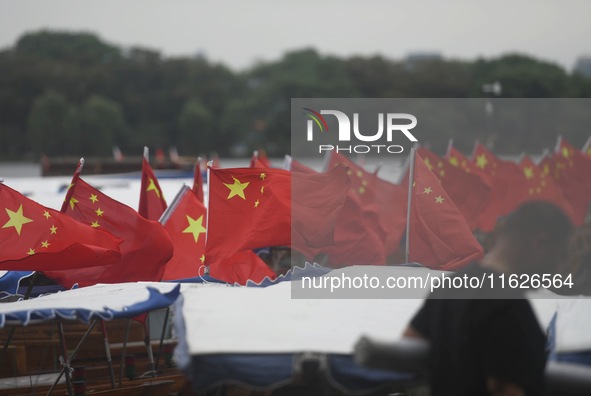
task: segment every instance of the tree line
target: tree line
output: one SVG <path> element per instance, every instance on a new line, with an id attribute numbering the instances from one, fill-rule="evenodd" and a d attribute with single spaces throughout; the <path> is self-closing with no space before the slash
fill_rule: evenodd
<path id="1" fill-rule="evenodd" d="M 215 152 L 223 156 L 247 155 L 253 148 L 263 148 L 271 155 L 282 155 L 290 149 L 290 101 L 292 97 L 379 98 L 480 98 L 492 95 L 483 91 L 483 85 L 498 81 L 503 89 L 500 98 L 591 98 L 591 80 L 568 72 L 558 65 L 519 54 L 511 54 L 495 58 L 471 61 L 434 59 L 413 63 L 378 56 L 341 58 L 323 55 L 311 48 L 289 51 L 278 61 L 258 63 L 247 70 L 234 72 L 224 65 L 212 62 L 203 57 L 166 57 L 154 50 L 143 48 L 123 48 L 105 42 L 92 33 L 53 31 L 40 31 L 23 34 L 12 47 L 0 51 L 0 142 L 0 159 L 37 159 L 40 155 L 55 156 L 75 155 L 109 156 L 113 147 L 118 146 L 125 153 L 139 155 L 144 144 L 154 148 L 176 147 L 182 156 Z M 531 131 L 523 131 L 523 135 L 504 143 L 497 150 L 508 154 L 521 152 L 531 137 Z M 473 131 L 456 131 L 455 145 L 468 149 L 475 139 L 485 139 Z M 575 144 L 581 144 L 588 137 L 577 131 L 564 131 L 564 135 Z M 444 143 L 436 141 L 432 148 L 441 152 Z M 554 142 L 540 142 L 549 146 Z"/>

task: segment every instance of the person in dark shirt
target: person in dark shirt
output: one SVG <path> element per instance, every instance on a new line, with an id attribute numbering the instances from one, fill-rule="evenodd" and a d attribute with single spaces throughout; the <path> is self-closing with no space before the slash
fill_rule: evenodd
<path id="1" fill-rule="evenodd" d="M 430 343 L 430 383 L 432 396 L 465 395 L 524 396 L 544 394 L 545 337 L 527 299 L 519 288 L 509 288 L 505 278 L 505 289 L 500 288 L 499 276 L 515 274 L 555 274 L 559 263 L 565 256 L 572 226 L 563 212 L 553 204 L 542 202 L 529 202 L 522 205 L 508 217 L 500 230 L 495 245 L 480 263 L 475 263 L 454 275 L 462 277 L 466 275 L 488 280 L 491 275 L 496 283 L 487 282 L 482 288 L 440 289 L 434 291 L 416 314 L 405 331 L 403 336 L 427 339 Z"/>

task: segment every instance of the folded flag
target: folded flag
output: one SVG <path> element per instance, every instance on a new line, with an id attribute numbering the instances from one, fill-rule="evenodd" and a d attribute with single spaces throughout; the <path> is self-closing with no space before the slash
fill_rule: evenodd
<path id="1" fill-rule="evenodd" d="M 158 222 L 145 219 L 133 209 L 109 197 L 90 185 L 80 178 L 75 178 L 67 195 L 66 208 L 66 214 L 84 224 L 97 229 L 106 231 L 123 240 L 121 247 L 121 258 L 117 263 L 107 266 L 67 271 L 57 271 L 45 272 L 49 277 L 59 282 L 62 286 L 69 288 L 77 283 L 80 287 L 101 283 L 113 283 L 143 281 L 160 281 L 164 272 L 165 265 L 172 255 L 173 251 L 171 240 L 163 226 Z"/>
<path id="2" fill-rule="evenodd" d="M 465 219 L 444 189 L 436 176 L 425 163 L 419 154 L 415 154 L 409 229 L 409 260 L 432 268 L 444 270 L 454 270 L 481 258 L 484 254 L 483 249 L 473 235 Z"/>
<path id="3" fill-rule="evenodd" d="M 29 270 L 40 271 L 76 269 L 101 266 L 117 263 L 121 256 L 120 251 L 121 239 L 105 232 L 80 223 L 64 214 L 43 206 L 5 185 L 0 183 L 0 268 L 4 270 Z"/>
<path id="4" fill-rule="evenodd" d="M 138 212 L 140 215 L 149 220 L 158 221 L 167 207 L 165 199 L 157 179 L 147 159 L 145 154 L 142 163 L 142 172 L 140 198 Z"/>

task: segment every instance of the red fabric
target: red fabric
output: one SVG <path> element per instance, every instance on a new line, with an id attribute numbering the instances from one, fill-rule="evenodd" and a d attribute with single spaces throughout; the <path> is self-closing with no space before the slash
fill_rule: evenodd
<path id="1" fill-rule="evenodd" d="M 431 268 L 450 270 L 459 268 L 483 257 L 483 249 L 474 237 L 464 218 L 443 188 L 436 175 L 430 170 L 418 153 L 415 158 L 413 187 L 411 205 L 409 231 L 409 257 L 410 261 L 418 262 Z"/>
<path id="2" fill-rule="evenodd" d="M 77 179 L 72 187 L 72 195 L 66 210 L 66 214 L 84 224 L 107 231 L 123 240 L 121 247 L 121 258 L 117 263 L 107 266 L 67 271 L 57 271 L 45 272 L 49 277 L 57 281 L 67 289 L 78 283 L 80 287 L 93 285 L 99 283 L 111 283 L 145 281 L 160 281 L 166 264 L 173 252 L 172 244 L 167 232 L 161 224 L 144 218 L 131 208 L 114 200 L 88 184 L 83 179 Z"/>
<path id="3" fill-rule="evenodd" d="M 321 250 L 328 255 L 328 262 L 331 267 L 338 268 L 350 265 L 386 265 L 386 254 L 385 245 L 386 235 L 380 224 L 379 211 L 375 206 L 364 205 L 354 196 L 349 194 L 340 212 L 336 222 L 334 235 L 335 243 Z"/>
<path id="4" fill-rule="evenodd" d="M 94 229 L 82 224 L 59 212 L 41 205 L 5 185 L 0 182 L 0 270 L 32 270 L 39 271 L 72 269 L 106 265 L 116 263 L 120 258 L 120 248 L 121 240 L 106 232 Z"/>
<path id="5" fill-rule="evenodd" d="M 482 212 L 478 222 L 478 228 L 485 232 L 490 232 L 494 230 L 498 219 L 508 214 L 514 210 L 523 202 L 529 198 L 526 185 L 527 185 L 522 169 L 516 163 L 508 161 L 501 160 L 479 143 L 476 147 L 474 155 L 471 162 L 473 167 L 490 177 L 492 184 L 492 190 L 488 204 Z"/>
<path id="6" fill-rule="evenodd" d="M 142 172 L 140 198 L 138 213 L 146 219 L 151 220 L 158 221 L 166 209 L 167 205 L 158 181 L 148 161 L 143 157 L 142 166 Z"/>
<path id="7" fill-rule="evenodd" d="M 407 199 L 407 187 L 390 183 L 381 179 L 375 174 L 367 172 L 360 166 L 356 164 L 346 157 L 338 153 L 333 153 L 330 158 L 328 169 L 332 169 L 339 164 L 341 164 L 349 169 L 348 173 L 351 180 L 351 186 L 349 194 L 360 202 L 364 210 L 374 211 L 378 217 L 380 226 L 386 235 L 385 242 L 385 248 L 386 254 L 391 254 L 398 250 L 406 225 Z"/>
<path id="8" fill-rule="evenodd" d="M 184 186 L 171 205 L 170 209 L 163 219 L 163 224 L 172 241 L 174 249 L 173 255 L 166 265 L 162 280 L 175 280 L 194 277 L 204 273 L 198 269 L 204 265 L 207 216 L 207 211 L 205 207 L 192 190 Z"/>
<path id="9" fill-rule="evenodd" d="M 587 215 L 589 203 L 591 196 L 591 159 L 568 143 L 562 138 L 557 151 L 548 161 L 542 164 L 550 165 L 551 173 L 554 178 L 557 185 L 559 185 L 565 198 L 571 205 L 574 215 L 574 223 L 578 226 L 583 224 Z"/>
<path id="10" fill-rule="evenodd" d="M 261 260 L 252 250 L 247 250 L 236 253 L 230 257 L 209 265 L 209 273 L 213 278 L 230 283 L 236 283 L 244 285 L 250 280 L 259 283 L 267 277 L 273 280 L 276 276 L 266 263 Z"/>
<path id="11" fill-rule="evenodd" d="M 524 174 L 527 185 L 527 189 L 530 199 L 548 201 L 560 207 L 574 223 L 576 219 L 571 205 L 564 196 L 560 188 L 556 183 L 550 174 L 550 170 L 548 166 L 545 172 L 543 167 L 537 166 L 528 156 L 524 156 L 521 160 L 519 164 Z"/>
<path id="12" fill-rule="evenodd" d="M 343 168 L 329 174 L 306 174 L 278 169 L 265 169 L 235 168 L 233 169 L 210 169 L 209 182 L 209 213 L 207 241 L 205 259 L 206 265 L 229 257 L 239 251 L 270 246 L 293 245 L 296 249 L 300 246 L 318 247 L 333 243 L 334 224 L 338 213 L 344 202 L 346 190 L 350 184 Z"/>
<path id="13" fill-rule="evenodd" d="M 262 168 L 267 169 L 271 168 L 271 166 L 270 162 L 264 153 L 260 153 L 256 150 L 251 158 L 250 164 L 250 168 Z"/>
<path id="14" fill-rule="evenodd" d="M 439 157 L 435 154 L 425 148 L 419 148 L 418 153 L 423 159 L 425 163 L 431 171 L 437 175 L 443 187 L 466 220 L 471 230 L 477 229 L 479 216 L 488 203 L 492 190 L 492 186 L 475 173 L 466 171 L 467 168 L 460 168 L 461 159 L 456 156 L 457 166 Z"/>

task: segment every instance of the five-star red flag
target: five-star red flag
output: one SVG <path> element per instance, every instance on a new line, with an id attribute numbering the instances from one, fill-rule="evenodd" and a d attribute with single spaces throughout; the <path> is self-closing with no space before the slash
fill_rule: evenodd
<path id="1" fill-rule="evenodd" d="M 492 186 L 492 190 L 488 204 L 482 212 L 478 222 L 480 231 L 489 232 L 494 230 L 498 220 L 515 210 L 521 203 L 529 198 L 527 191 L 525 177 L 522 170 L 516 163 L 499 159 L 482 145 L 478 143 L 475 148 L 472 160 L 473 166 L 481 172 L 485 173 L 491 178 Z"/>
<path id="2" fill-rule="evenodd" d="M 560 188 L 555 182 L 550 173 L 549 166 L 545 170 L 534 163 L 529 156 L 524 156 L 521 160 L 519 164 L 525 176 L 527 184 L 527 190 L 530 198 L 536 200 L 541 200 L 550 202 L 560 207 L 571 220 L 575 222 L 575 216 L 572 208 L 570 204 L 565 198 Z"/>
<path id="3" fill-rule="evenodd" d="M 210 264 L 228 257 L 239 251 L 270 246 L 284 246 L 291 245 L 297 249 L 302 246 L 320 247 L 333 243 L 334 226 L 337 214 L 343 205 L 349 181 L 344 169 L 340 168 L 328 174 L 306 174 L 278 169 L 256 169 L 249 168 L 215 169 L 211 168 L 209 175 L 209 199 L 208 226 L 205 262 Z"/>
<path id="4" fill-rule="evenodd" d="M 476 230 L 478 226 L 478 221 L 481 213 L 488 203 L 492 189 L 491 185 L 476 174 L 469 172 L 442 159 L 424 147 L 418 148 L 418 153 L 424 161 L 427 166 L 439 179 L 445 190 L 459 210 L 464 216 L 469 226 L 472 230 Z M 460 160 L 457 156 L 453 156 L 456 160 L 460 165 Z"/>
<path id="5" fill-rule="evenodd" d="M 173 255 L 166 265 L 162 281 L 184 279 L 198 276 L 204 272 L 198 269 L 204 265 L 204 260 L 206 232 L 207 211 L 205 207 L 193 191 L 186 186 L 183 186 L 163 216 L 162 223 L 170 236 L 174 247 Z"/>
<path id="6" fill-rule="evenodd" d="M 158 221 L 166 209 L 167 205 L 157 179 L 147 159 L 144 156 L 142 163 L 142 172 L 140 198 L 138 213 L 148 220 Z"/>
<path id="7" fill-rule="evenodd" d="M 570 204 L 574 213 L 574 225 L 582 225 L 585 221 L 591 198 L 591 159 L 575 148 L 564 139 L 560 139 L 560 142 L 555 153 L 545 164 L 554 168 L 552 173 L 557 185 L 559 185 L 565 198 Z"/>
<path id="8" fill-rule="evenodd" d="M 65 213 L 84 224 L 107 231 L 123 240 L 121 247 L 121 258 L 117 263 L 108 266 L 66 271 L 57 271 L 45 272 L 48 276 L 68 288 L 77 283 L 82 287 L 100 283 L 111 283 L 145 281 L 160 281 L 166 264 L 173 252 L 172 243 L 164 227 L 158 222 L 148 220 L 139 215 L 135 210 L 107 196 L 81 179 L 76 179 L 70 188 L 69 197 Z"/>
<path id="9" fill-rule="evenodd" d="M 339 164 L 341 164 L 349 169 L 348 173 L 351 180 L 351 188 L 349 194 L 359 200 L 365 210 L 370 210 L 375 212 L 379 220 L 379 224 L 386 235 L 385 246 L 386 254 L 390 254 L 397 251 L 406 226 L 407 198 L 407 192 L 406 187 L 393 184 L 381 179 L 376 175 L 367 171 L 344 156 L 338 153 L 333 153 L 329 159 L 328 169 L 332 169 Z"/>
<path id="10" fill-rule="evenodd" d="M 384 265 L 386 261 L 385 243 L 386 235 L 380 224 L 379 211 L 376 204 L 363 204 L 357 194 L 350 189 L 344 204 L 338 215 L 335 225 L 334 244 L 316 249 L 302 249 L 302 253 L 311 260 L 320 252 L 327 254 L 329 265 L 334 268 L 350 265 L 366 264 L 371 265 Z M 318 173 L 294 159 L 290 159 L 291 171 L 311 174 Z"/>
<path id="11" fill-rule="evenodd" d="M 106 265 L 116 263 L 120 258 L 120 248 L 121 240 L 106 232 L 96 230 L 52 209 L 44 207 L 0 182 L 0 269 L 7 270 L 29 270 L 44 271 L 58 269 L 62 270 Z"/>
<path id="12" fill-rule="evenodd" d="M 273 280 L 276 276 L 269 266 L 263 261 L 251 250 L 245 250 L 234 254 L 230 257 L 209 265 L 209 274 L 214 278 L 228 283 L 244 285 L 249 281 L 259 283 L 266 278 Z"/>
<path id="13" fill-rule="evenodd" d="M 266 169 L 271 168 L 271 166 L 270 162 L 264 153 L 265 152 L 254 151 L 253 155 L 251 158 L 250 164 L 250 168 L 261 168 Z"/>
<path id="14" fill-rule="evenodd" d="M 483 248 L 474 237 L 464 218 L 443 188 L 436 175 L 431 171 L 419 155 L 415 155 L 409 230 L 409 260 L 433 268 L 445 270 L 451 270 L 459 268 L 483 257 Z"/>

